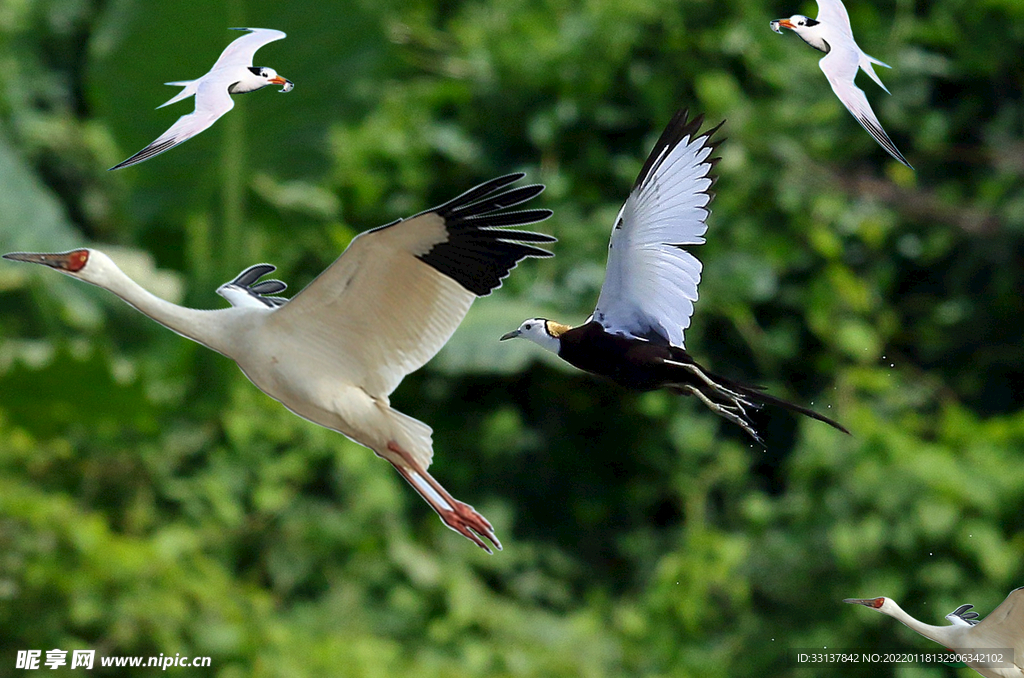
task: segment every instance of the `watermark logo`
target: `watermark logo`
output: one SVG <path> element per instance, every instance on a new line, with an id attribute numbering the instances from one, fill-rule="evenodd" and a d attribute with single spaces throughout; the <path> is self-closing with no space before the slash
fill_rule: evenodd
<path id="1" fill-rule="evenodd" d="M 16 655 L 15 668 L 24 670 L 55 669 L 63 667 L 89 669 L 93 669 L 96 661 L 96 650 L 71 650 L 69 663 L 69 651 L 56 648 L 45 651 L 41 650 L 19 650 Z M 171 668 L 211 667 L 211 657 L 188 657 L 177 653 L 173 656 L 166 655 L 152 656 L 100 656 L 99 667 L 149 667 L 164 670 Z"/>

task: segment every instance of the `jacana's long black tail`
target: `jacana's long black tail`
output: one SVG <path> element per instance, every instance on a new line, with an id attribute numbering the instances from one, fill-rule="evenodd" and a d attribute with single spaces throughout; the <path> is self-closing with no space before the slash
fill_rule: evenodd
<path id="1" fill-rule="evenodd" d="M 681 378 L 678 382 L 669 384 L 667 388 L 673 392 L 685 395 L 695 395 L 714 412 L 738 425 L 759 444 L 765 445 L 757 431 L 750 415 L 750 410 L 760 410 L 763 405 L 770 405 L 784 408 L 825 423 L 849 435 L 850 431 L 836 421 L 810 409 L 768 394 L 760 387 L 745 385 L 706 371 L 686 355 L 679 360 L 664 360 L 667 365 L 679 369 Z"/>

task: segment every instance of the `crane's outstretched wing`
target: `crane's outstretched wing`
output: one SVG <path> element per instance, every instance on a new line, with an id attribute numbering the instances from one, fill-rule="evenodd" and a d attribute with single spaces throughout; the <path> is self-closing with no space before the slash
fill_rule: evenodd
<path id="1" fill-rule="evenodd" d="M 652 150 L 616 220 L 611 237 L 606 276 L 593 317 L 608 331 L 661 341 L 684 348 L 684 331 L 689 326 L 702 269 L 701 262 L 684 247 L 703 244 L 713 181 L 711 171 L 717 160 L 710 157 L 718 142 L 710 139 L 722 124 L 700 134 L 703 115 L 688 122 L 685 109 L 675 115 Z"/>
<path id="2" fill-rule="evenodd" d="M 835 30 L 847 35 L 853 42 L 851 23 L 846 8 L 841 0 L 817 0 L 818 10 L 816 20 L 822 24 L 830 26 Z"/>
<path id="3" fill-rule="evenodd" d="M 1003 602 L 988 615 L 973 627 L 971 631 L 973 637 L 985 638 L 986 644 L 982 647 L 995 648 L 1012 648 L 1014 652 L 1014 661 L 1018 667 L 1024 668 L 1024 586 L 1012 591 Z"/>
<path id="4" fill-rule="evenodd" d="M 324 374 L 335 375 L 376 395 L 391 394 L 405 375 L 419 368 L 439 351 L 463 319 L 475 297 L 489 295 L 524 257 L 549 257 L 552 253 L 525 243 L 551 243 L 556 239 L 544 234 L 501 228 L 538 222 L 552 215 L 549 209 L 501 211 L 530 200 L 543 191 L 542 184 L 501 190 L 524 176 L 518 172 L 489 181 L 436 208 L 359 235 L 330 267 L 266 321 L 283 335 L 301 327 L 301 351 Z"/>
<path id="5" fill-rule="evenodd" d="M 858 52 L 850 50 L 833 50 L 819 61 L 819 66 L 826 76 L 835 94 L 868 133 L 892 156 L 907 167 L 913 168 L 885 132 L 867 100 L 865 93 L 855 84 L 854 80 L 860 65 L 860 56 Z"/>
<path id="6" fill-rule="evenodd" d="M 277 308 L 287 303 L 288 299 L 283 297 L 273 296 L 287 290 L 287 285 L 282 281 L 274 279 L 256 282 L 262 277 L 276 270 L 275 266 L 263 263 L 248 267 L 233 280 L 220 286 L 216 291 L 220 295 L 229 301 L 232 306 L 239 307 Z"/>
<path id="7" fill-rule="evenodd" d="M 169 129 L 154 141 L 134 155 L 109 169 L 114 170 L 140 163 L 179 145 L 210 127 L 213 123 L 234 107 L 234 103 L 228 91 L 227 83 L 220 82 L 215 79 L 206 79 L 199 84 L 195 97 L 195 109 L 192 113 L 181 116 Z"/>
<path id="8" fill-rule="evenodd" d="M 974 611 L 969 611 L 973 608 L 973 604 L 965 604 L 960 606 L 953 611 L 945 616 L 953 625 L 964 626 L 972 626 L 979 623 L 979 613 Z"/>
<path id="9" fill-rule="evenodd" d="M 213 66 L 210 71 L 229 66 L 238 66 L 245 67 L 252 66 L 255 52 L 268 43 L 286 38 L 286 33 L 274 29 L 252 28 L 234 28 L 230 30 L 247 31 L 246 35 L 238 38 L 227 46 Z"/>

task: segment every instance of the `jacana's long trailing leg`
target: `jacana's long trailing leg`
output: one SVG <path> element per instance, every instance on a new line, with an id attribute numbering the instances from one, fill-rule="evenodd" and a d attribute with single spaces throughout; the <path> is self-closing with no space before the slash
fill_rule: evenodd
<path id="1" fill-rule="evenodd" d="M 746 396 L 720 384 L 711 379 L 698 365 L 689 363 L 684 363 L 668 359 L 661 361 L 665 364 L 684 368 L 691 372 L 715 390 L 726 394 L 735 400 L 740 401 L 755 409 L 761 409 L 761 404 L 752 401 Z"/>
<path id="2" fill-rule="evenodd" d="M 748 416 L 746 412 L 737 400 L 732 407 L 716 403 L 694 386 L 685 383 L 681 388 L 695 395 L 710 409 L 726 419 L 738 425 L 752 438 L 759 444 L 764 445 L 764 442 L 746 418 Z M 735 413 L 738 408 L 740 414 Z"/>
<path id="3" fill-rule="evenodd" d="M 387 446 L 390 451 L 400 456 L 407 463 L 408 468 L 389 460 L 395 468 L 437 513 L 446 525 L 466 537 L 491 554 L 491 549 L 477 535 L 483 536 L 491 542 L 498 550 L 502 550 L 502 545 L 495 535 L 491 524 L 471 506 L 454 498 L 428 473 L 417 464 L 410 455 L 392 440 Z"/>

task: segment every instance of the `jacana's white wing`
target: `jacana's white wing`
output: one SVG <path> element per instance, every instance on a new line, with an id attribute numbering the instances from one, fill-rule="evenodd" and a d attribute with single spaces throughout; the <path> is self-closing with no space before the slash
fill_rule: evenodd
<path id="1" fill-rule="evenodd" d="M 818 12 L 816 20 L 827 26 L 832 30 L 836 31 L 849 37 L 851 42 L 853 42 L 851 23 L 845 6 L 841 0 L 817 0 L 818 8 Z"/>
<path id="2" fill-rule="evenodd" d="M 552 212 L 541 209 L 506 212 L 499 211 L 532 199 L 544 189 L 540 184 L 500 191 L 524 175 L 512 174 L 490 181 L 437 208 L 362 234 L 354 239 L 344 253 L 313 282 L 268 318 L 267 325 L 274 333 L 287 336 L 319 374 L 361 386 L 372 395 L 391 394 L 405 375 L 419 368 L 438 352 L 461 322 L 475 297 L 489 294 L 523 257 L 548 257 L 552 253 L 523 243 L 553 243 L 551 236 L 499 227 L 530 224 L 547 218 Z"/>
<path id="3" fill-rule="evenodd" d="M 719 126 L 699 134 L 703 116 L 687 121 L 687 111 L 680 111 L 670 122 L 653 149 L 617 218 L 611 237 L 606 276 L 593 317 L 608 331 L 664 341 L 679 347 L 684 347 L 684 331 L 689 326 L 703 265 L 684 247 L 703 244 L 713 179 L 710 174 L 716 161 L 710 157 L 716 144 L 709 139 Z"/>
<path id="4" fill-rule="evenodd" d="M 980 647 L 997 648 L 1012 648 L 1014 652 L 1014 658 L 1018 667 L 1024 667 L 1024 586 L 1012 591 L 1003 602 L 981 621 L 972 627 L 969 633 L 971 638 L 984 638 L 985 644 Z"/>
<path id="5" fill-rule="evenodd" d="M 255 52 L 268 43 L 286 38 L 286 33 L 274 29 L 252 28 L 236 28 L 231 30 L 247 31 L 247 34 L 235 40 L 227 46 L 213 66 L 211 71 L 226 67 L 234 66 L 247 67 L 252 66 Z"/>
<path id="6" fill-rule="evenodd" d="M 139 163 L 171 149 L 207 129 L 218 119 L 233 108 L 234 103 L 225 84 L 214 78 L 208 78 L 199 83 L 195 99 L 195 109 L 192 113 L 181 116 L 168 130 L 146 147 L 134 155 L 111 168 L 111 170 L 122 168 Z"/>
<path id="7" fill-rule="evenodd" d="M 855 50 L 832 50 L 819 61 L 819 66 L 826 76 L 834 92 L 843 104 L 871 136 L 891 155 L 900 162 L 911 168 L 910 164 L 887 135 L 870 105 L 863 90 L 856 86 L 854 80 L 860 65 L 860 49 Z"/>

